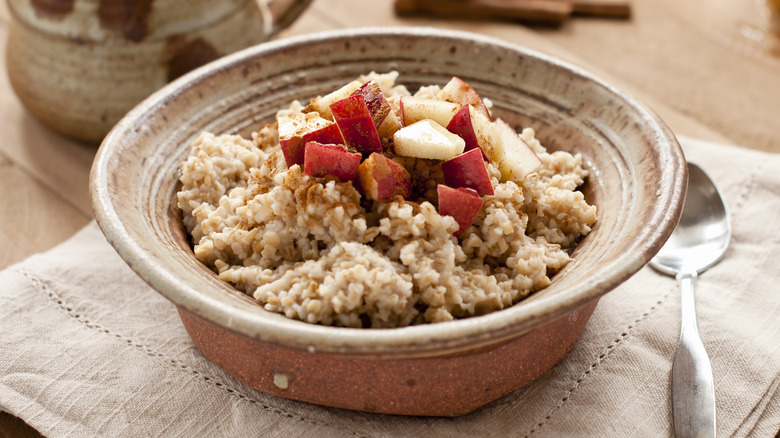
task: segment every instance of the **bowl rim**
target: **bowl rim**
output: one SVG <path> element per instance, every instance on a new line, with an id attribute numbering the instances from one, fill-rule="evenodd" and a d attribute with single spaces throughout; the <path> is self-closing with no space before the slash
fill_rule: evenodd
<path id="1" fill-rule="evenodd" d="M 139 104 L 117 123 L 105 138 L 97 152 L 90 174 L 90 191 L 95 219 L 109 242 L 129 266 L 145 281 L 179 308 L 231 331 L 264 342 L 289 348 L 352 357 L 410 357 L 445 356 L 497 346 L 576 310 L 606 294 L 641 269 L 666 241 L 675 227 L 681 213 L 687 181 L 687 168 L 682 150 L 672 132 L 655 113 L 633 98 L 579 67 L 549 55 L 499 39 L 469 32 L 422 27 L 366 27 L 342 30 L 333 30 L 285 38 L 260 44 L 228 55 L 195 70 L 166 85 Z M 633 251 L 622 258 L 613 274 L 570 288 L 570 293 L 550 295 L 485 315 L 441 323 L 386 329 L 359 329 L 323 326 L 285 318 L 259 317 L 257 312 L 236 312 L 234 308 L 200 293 L 154 263 L 154 257 L 135 242 L 133 232 L 125 227 L 112 202 L 112 197 L 108 190 L 108 166 L 115 148 L 124 136 L 132 134 L 135 124 L 184 89 L 205 81 L 216 72 L 263 54 L 302 44 L 368 37 L 410 36 L 420 38 L 430 37 L 466 40 L 470 43 L 493 45 L 554 65 L 593 83 L 619 99 L 643 118 L 645 128 L 651 131 L 657 145 L 661 145 L 666 166 L 659 170 L 673 189 L 666 196 L 668 205 L 663 214 L 653 215 L 652 230 L 643 241 L 634 243 Z"/>

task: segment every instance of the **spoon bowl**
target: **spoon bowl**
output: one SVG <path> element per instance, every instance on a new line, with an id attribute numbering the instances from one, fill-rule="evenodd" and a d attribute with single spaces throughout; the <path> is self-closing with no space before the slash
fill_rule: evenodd
<path id="1" fill-rule="evenodd" d="M 689 177 L 687 193 L 680 221 L 671 236 L 650 263 L 653 268 L 677 278 L 681 286 L 681 309 L 682 317 L 680 343 L 674 359 L 672 373 L 672 397 L 675 437 L 714 437 L 716 433 L 716 418 L 713 377 L 709 358 L 697 330 L 694 300 L 694 284 L 697 276 L 721 260 L 727 249 L 731 235 L 731 227 L 725 203 L 716 186 L 704 171 L 695 164 L 688 163 Z"/>
<path id="2" fill-rule="evenodd" d="M 730 240 L 730 224 L 724 202 L 716 187 L 705 172 L 695 164 L 689 163 L 689 177 L 688 190 L 681 218 L 673 233 L 662 248 L 652 260 L 651 265 L 658 270 L 669 275 L 676 275 L 680 272 L 694 272 L 700 274 L 718 262 L 724 255 Z"/>

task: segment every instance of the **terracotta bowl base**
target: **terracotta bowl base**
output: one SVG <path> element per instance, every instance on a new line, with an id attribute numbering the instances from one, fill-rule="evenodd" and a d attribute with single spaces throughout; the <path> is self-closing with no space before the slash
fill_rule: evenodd
<path id="1" fill-rule="evenodd" d="M 196 347 L 212 362 L 243 383 L 263 393 L 316 404 L 347 409 L 388 414 L 430 416 L 459 416 L 470 412 L 508 393 L 537 378 L 563 358 L 579 337 L 597 304 L 597 300 L 573 312 L 498 347 L 449 357 L 396 358 L 360 358 L 321 354 L 269 345 L 226 330 L 179 308 L 179 315 Z"/>

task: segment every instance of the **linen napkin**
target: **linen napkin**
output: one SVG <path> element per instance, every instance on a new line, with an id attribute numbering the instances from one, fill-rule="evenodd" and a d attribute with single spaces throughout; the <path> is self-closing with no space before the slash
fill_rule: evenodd
<path id="1" fill-rule="evenodd" d="M 190 342 L 173 305 L 139 279 L 115 253 L 94 222 L 61 245 L 0 272 L 0 408 L 20 418 L 46 436 L 312 436 L 524 436 L 543 437 L 576 436 L 655 437 L 673 435 L 670 396 L 671 365 L 679 337 L 679 289 L 674 279 L 646 268 L 601 299 L 581 338 L 565 358 L 539 379 L 470 414 L 456 418 L 405 417 L 356 412 L 307 404 L 266 395 L 245 387 L 205 359 Z M 697 163 L 711 175 L 727 198 L 735 236 L 723 261 L 698 278 L 696 301 L 699 330 L 712 361 L 715 381 L 719 436 L 774 436 L 780 428 L 780 181 L 780 156 L 686 139 L 684 147 L 688 160 Z"/>

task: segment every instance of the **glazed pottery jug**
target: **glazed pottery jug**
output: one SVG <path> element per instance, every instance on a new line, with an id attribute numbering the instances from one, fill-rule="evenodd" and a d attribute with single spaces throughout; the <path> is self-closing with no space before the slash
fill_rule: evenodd
<path id="1" fill-rule="evenodd" d="M 304 10 L 311 0 L 270 1 L 266 0 L 7 0 L 12 17 L 6 54 L 9 79 L 16 94 L 32 115 L 51 128 L 76 139 L 97 143 L 127 111 L 166 83 L 195 68 L 226 54 L 260 43 L 291 23 Z"/>

